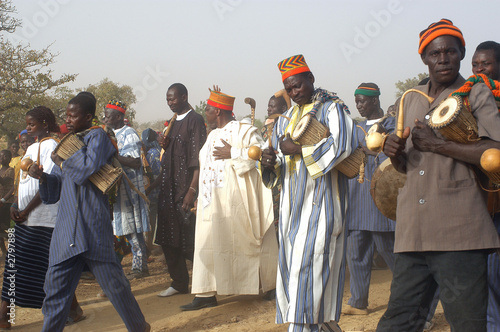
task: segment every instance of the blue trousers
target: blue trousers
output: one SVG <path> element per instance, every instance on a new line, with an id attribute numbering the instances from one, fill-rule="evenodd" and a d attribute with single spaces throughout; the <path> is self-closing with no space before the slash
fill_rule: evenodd
<path id="1" fill-rule="evenodd" d="M 63 331 L 70 309 L 70 305 L 84 266 L 86 263 L 94 275 L 102 289 L 108 297 L 120 316 L 124 322 L 128 331 L 135 332 L 143 332 L 146 327 L 146 321 L 136 300 L 131 291 L 130 285 L 124 274 L 122 267 L 118 262 L 103 262 L 91 260 L 81 255 L 79 255 L 53 266 L 49 266 L 46 276 L 44 288 L 46 295 L 42 309 L 44 316 L 44 323 L 42 331 L 50 332 Z"/>
<path id="2" fill-rule="evenodd" d="M 436 290 L 439 284 L 440 290 L 440 298 L 446 318 L 453 332 L 486 332 L 487 282 L 487 252 L 479 250 L 474 251 L 432 252 L 416 252 L 400 253 L 396 255 L 390 298 L 387 310 L 381 318 L 377 328 L 378 332 L 422 331 Z"/>
<path id="3" fill-rule="evenodd" d="M 349 232 L 347 240 L 347 263 L 349 268 L 350 278 L 350 287 L 351 297 L 348 301 L 348 304 L 356 308 L 362 309 L 367 307 L 371 274 L 372 261 L 375 247 L 379 253 L 392 271 L 394 267 L 394 232 L 378 232 L 353 230 Z"/>
<path id="4" fill-rule="evenodd" d="M 348 300 L 348 304 L 356 308 L 362 309 L 367 307 L 371 274 L 372 261 L 375 247 L 387 264 L 391 271 L 394 271 L 394 263 L 395 259 L 394 248 L 394 232 L 384 232 L 362 231 L 353 230 L 349 232 L 347 243 L 347 262 L 349 267 L 350 277 L 350 286 L 351 298 Z M 439 301 L 439 290 L 437 290 L 433 300 L 429 309 L 429 313 L 426 319 L 429 322 L 433 317 Z"/>
<path id="5" fill-rule="evenodd" d="M 140 272 L 148 270 L 147 261 L 147 248 L 145 239 L 143 233 L 133 233 L 131 234 L 125 235 L 128 241 L 131 246 L 132 256 L 133 254 L 132 262 L 132 266 L 131 270 Z"/>

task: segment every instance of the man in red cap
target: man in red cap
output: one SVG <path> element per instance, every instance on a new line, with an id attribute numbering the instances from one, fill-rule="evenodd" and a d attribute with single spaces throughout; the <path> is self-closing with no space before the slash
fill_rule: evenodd
<path id="1" fill-rule="evenodd" d="M 133 256 L 131 272 L 127 275 L 129 279 L 140 278 L 150 275 L 147 264 L 146 244 L 144 236 L 144 232 L 150 231 L 149 217 L 147 204 L 143 198 L 145 193 L 141 158 L 141 149 L 142 143 L 136 131 L 132 128 L 126 125 L 124 121 L 125 118 L 126 106 L 122 103 L 118 101 L 110 101 L 105 108 L 105 124 L 114 130 L 117 141 L 119 155 L 117 157 L 118 161 L 122 164 L 125 175 L 130 179 L 130 183 L 127 181 L 122 181 L 116 196 L 116 201 L 113 206 L 113 231 L 116 236 L 125 236 L 130 244 Z"/>
<path id="2" fill-rule="evenodd" d="M 216 295 L 243 295 L 258 294 L 261 287 L 264 292 L 274 288 L 276 280 L 277 241 L 272 223 L 273 219 L 271 191 L 263 186 L 260 175 L 253 160 L 248 157 L 249 147 L 263 145 L 263 141 L 255 126 L 235 120 L 232 113 L 235 98 L 219 91 L 212 91 L 205 112 L 208 126 L 216 124 L 216 129 L 212 130 L 199 154 L 200 166 L 199 196 L 197 206 L 195 244 L 192 280 L 192 293 L 197 294 L 191 303 L 180 307 L 185 311 L 196 310 L 217 305 Z"/>
<path id="3" fill-rule="evenodd" d="M 419 50 L 423 63 L 428 66 L 430 81 L 416 88 L 434 99 L 431 104 L 420 93 L 408 94 L 404 101 L 404 130 L 401 138 L 396 135 L 389 136 L 384 147 L 384 153 L 389 157 L 397 170 L 407 174 L 407 181 L 398 195 L 395 240 L 395 264 L 389 304 L 378 325 L 377 331 L 422 331 L 434 293 L 439 285 L 441 302 L 452 331 L 485 331 L 487 296 L 486 270 L 488 249 L 500 247 L 500 242 L 486 207 L 485 194 L 478 183 L 481 174 L 476 175 L 474 168 L 480 165 L 480 155 L 488 148 L 500 146 L 500 116 L 493 97 L 486 85 L 480 83 L 473 86 L 467 99 L 472 113 L 477 121 L 480 141 L 463 144 L 448 140 L 433 132 L 425 122 L 428 112 L 455 91 L 464 86 L 465 80 L 459 73 L 460 63 L 465 55 L 465 42 L 461 32 L 450 20 L 443 19 L 421 32 Z"/>
<path id="4" fill-rule="evenodd" d="M 345 262 L 344 248 L 346 239 L 345 218 L 347 203 L 347 178 L 333 167 L 350 155 L 357 145 L 355 128 L 345 105 L 335 94 L 322 89 L 314 89 L 314 78 L 302 55 L 295 55 L 278 63 L 285 89 L 289 97 L 297 104 L 283 114 L 289 118 L 278 117 L 271 140 L 274 148 L 264 150 L 261 161 L 263 181 L 269 188 L 281 183 L 282 187 L 280 203 L 279 238 L 279 268 L 276 288 L 277 304 L 277 323 L 290 323 L 288 331 L 340 331 L 336 323 L 339 319 L 343 295 L 344 271 L 341 267 Z M 312 116 L 329 130 L 326 136 L 313 145 L 301 145 L 289 139 L 300 121 L 308 116 Z"/>

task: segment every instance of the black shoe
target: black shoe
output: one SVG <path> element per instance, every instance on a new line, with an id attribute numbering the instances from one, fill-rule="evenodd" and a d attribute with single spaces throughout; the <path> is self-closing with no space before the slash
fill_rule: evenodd
<path id="1" fill-rule="evenodd" d="M 195 297 L 193 301 L 189 304 L 181 306 L 180 305 L 180 309 L 183 311 L 191 311 L 198 310 L 204 308 L 210 307 L 214 307 L 218 305 L 215 295 L 210 297 Z"/>

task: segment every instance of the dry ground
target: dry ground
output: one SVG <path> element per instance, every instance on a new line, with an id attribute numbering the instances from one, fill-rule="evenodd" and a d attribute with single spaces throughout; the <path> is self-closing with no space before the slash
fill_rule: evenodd
<path id="1" fill-rule="evenodd" d="M 219 306 L 192 312 L 181 312 L 179 306 L 191 302 L 193 296 L 187 294 L 177 295 L 167 298 L 156 297 L 158 293 L 165 288 L 169 280 L 162 257 L 155 257 L 155 261 L 150 264 L 151 276 L 141 279 L 131 281 L 131 287 L 147 320 L 152 325 L 152 331 L 260 331 L 287 331 L 287 325 L 278 325 L 274 324 L 275 308 L 274 301 L 264 301 L 261 296 L 218 296 Z M 65 331 L 126 331 L 120 318 L 108 300 L 95 296 L 100 292 L 100 288 L 96 281 L 81 280 L 77 290 L 77 296 L 86 316 L 85 320 L 66 328 Z M 343 331 L 374 331 L 380 317 L 385 310 L 389 295 L 390 282 L 392 277 L 390 270 L 373 270 L 370 292 L 369 316 L 352 316 L 342 315 L 340 325 Z M 43 318 L 41 310 L 16 308 L 16 323 L 11 330 L 28 332 L 41 330 Z M 434 320 L 435 324 L 432 331 L 439 332 L 450 331 L 439 304 Z M 344 305 L 349 297 L 349 289 L 348 276 L 346 276 L 347 281 L 345 286 L 344 299 Z M 124 271 L 128 271 L 130 267 L 131 255 L 123 260 Z"/>

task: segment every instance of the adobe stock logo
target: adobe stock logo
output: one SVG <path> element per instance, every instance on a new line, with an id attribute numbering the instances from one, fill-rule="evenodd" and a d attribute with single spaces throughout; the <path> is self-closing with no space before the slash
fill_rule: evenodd
<path id="1" fill-rule="evenodd" d="M 22 17 L 22 25 L 16 32 L 14 38 L 19 38 L 18 42 L 22 40 L 25 41 L 32 39 L 40 32 L 40 30 L 47 26 L 53 18 L 54 18 L 60 13 L 62 6 L 66 5 L 72 0 L 38 0 L 37 3 L 40 9 L 34 13 L 31 17 Z"/>
<path id="2" fill-rule="evenodd" d="M 171 74 L 162 70 L 158 64 L 155 68 L 148 66 L 145 69 L 147 73 L 143 78 L 140 85 L 134 86 L 133 91 L 135 94 L 138 102 L 144 101 L 147 96 L 149 91 L 152 91 L 159 87 L 163 80 Z"/>
<path id="3" fill-rule="evenodd" d="M 376 11 L 370 11 L 370 15 L 373 19 L 366 23 L 363 29 L 356 26 L 354 29 L 355 34 L 352 43 L 343 42 L 340 44 L 340 48 L 347 62 L 350 63 L 356 54 L 360 54 L 362 50 L 369 46 L 372 40 L 378 36 L 384 28 L 385 28 L 391 23 L 393 14 L 394 15 L 400 14 L 403 10 L 399 0 L 392 0 L 387 4 L 387 8 Z"/>
<path id="4" fill-rule="evenodd" d="M 219 17 L 219 18 L 222 22 L 226 13 L 234 11 L 243 1 L 244 0 L 216 0 L 212 2 L 212 5 L 214 9 Z"/>

